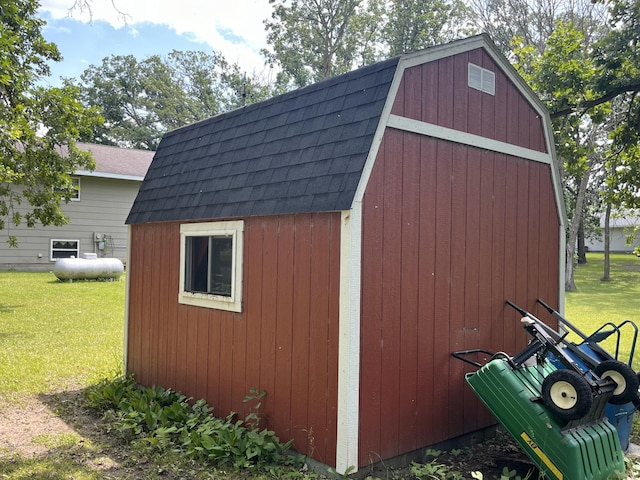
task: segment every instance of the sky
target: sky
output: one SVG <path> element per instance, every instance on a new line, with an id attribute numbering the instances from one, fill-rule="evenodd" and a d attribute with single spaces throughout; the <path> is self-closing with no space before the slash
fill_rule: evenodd
<path id="1" fill-rule="evenodd" d="M 267 0 L 90 0 L 91 12 L 73 7 L 77 0 L 40 0 L 39 16 L 48 22 L 42 31 L 45 39 L 58 45 L 64 61 L 51 64 L 52 76 L 48 81 L 51 85 L 58 85 L 60 76 L 78 78 L 89 65 L 101 65 L 103 58 L 112 55 L 133 55 L 141 60 L 155 54 L 165 55 L 174 50 L 200 50 L 210 53 L 214 51 L 221 52 L 228 62 L 237 63 L 249 74 L 268 75 L 268 68 L 264 66 L 264 59 L 259 53 L 261 48 L 266 48 L 266 36 L 263 21 L 270 16 L 272 7 Z"/>

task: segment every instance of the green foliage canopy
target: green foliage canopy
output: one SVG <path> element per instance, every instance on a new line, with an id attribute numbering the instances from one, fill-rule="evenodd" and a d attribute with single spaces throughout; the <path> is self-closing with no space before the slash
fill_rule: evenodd
<path id="1" fill-rule="evenodd" d="M 19 225 L 24 221 L 29 228 L 38 225 L 62 225 L 68 220 L 61 209 L 61 202 L 69 200 L 74 190 L 70 176 L 78 169 L 91 169 L 94 165 L 90 155 L 77 149 L 74 142 L 102 120 L 96 109 L 84 107 L 78 99 L 79 90 L 71 86 L 59 88 L 41 86 L 37 83 L 50 74 L 48 62 L 62 60 L 57 47 L 44 39 L 41 32 L 44 22 L 36 17 L 37 0 L 0 0 L 0 230 L 9 229 L 11 225 Z M 9 234 L 9 245 L 16 246 L 16 238 Z"/>
<path id="2" fill-rule="evenodd" d="M 263 53 L 269 64 L 280 68 L 279 85 L 291 84 L 297 87 L 324 80 L 385 58 L 422 49 L 473 33 L 468 23 L 470 13 L 461 1 L 455 0 L 269 0 L 273 5 L 272 17 L 264 22 L 267 33 L 267 40 L 270 50 L 264 48 Z"/>
<path id="3" fill-rule="evenodd" d="M 192 123 L 240 106 L 247 100 L 256 101 L 267 97 L 269 89 L 242 75 L 238 66 L 228 64 L 220 53 L 209 54 L 201 51 L 174 51 L 165 58 L 155 55 L 139 61 L 134 55 L 120 56 L 114 55 L 104 58 L 101 65 L 92 65 L 84 71 L 80 80 L 67 79 L 65 83 L 81 90 L 84 105 L 98 106 L 106 121 L 86 134 L 82 140 L 94 143 L 151 150 L 156 149 L 163 134 L 170 130 Z"/>

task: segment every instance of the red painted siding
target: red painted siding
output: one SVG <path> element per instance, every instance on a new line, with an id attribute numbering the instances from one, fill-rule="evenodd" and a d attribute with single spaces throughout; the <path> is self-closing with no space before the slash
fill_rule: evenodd
<path id="1" fill-rule="evenodd" d="M 546 152 L 542 120 L 516 87 L 483 49 L 478 49 L 406 69 L 392 108 L 393 114 L 505 142 L 539 151 Z M 467 67 L 470 62 L 496 73 L 496 92 L 494 96 L 467 87 Z"/>
<path id="2" fill-rule="evenodd" d="M 515 354 L 527 344 L 516 313 L 504 305 L 509 299 L 535 312 L 535 299 L 542 296 L 557 305 L 559 273 L 559 225 L 549 165 L 511 157 L 396 130 L 387 129 L 364 197 L 363 212 L 360 437 L 360 465 L 391 457 L 460 435 L 495 423 L 464 381 L 467 365 L 451 357 L 452 351 L 478 347 Z"/>
<path id="3" fill-rule="evenodd" d="M 275 430 L 283 441 L 293 437 L 295 450 L 334 466 L 336 451 L 337 363 L 340 213 L 289 216 L 278 216 L 246 219 L 244 236 L 243 313 L 235 313 L 178 304 L 179 272 L 179 223 L 132 225 L 131 260 L 129 265 L 130 289 L 128 368 L 140 383 L 147 385 L 157 384 L 173 388 L 195 398 L 205 398 L 215 409 L 214 413 L 224 417 L 233 410 L 243 416 L 248 412 L 243 400 L 252 387 L 268 392 L 263 403 L 267 426 Z"/>

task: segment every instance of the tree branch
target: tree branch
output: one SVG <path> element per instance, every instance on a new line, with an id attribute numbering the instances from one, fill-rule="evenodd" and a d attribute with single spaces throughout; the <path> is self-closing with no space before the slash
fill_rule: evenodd
<path id="1" fill-rule="evenodd" d="M 570 107 L 554 112 L 550 112 L 550 117 L 553 119 L 563 117 L 575 112 L 580 111 L 583 113 L 594 107 L 607 102 L 624 93 L 640 93 L 640 83 L 627 85 L 613 89 L 600 97 L 592 100 L 586 101 L 576 105 L 571 105 Z"/>

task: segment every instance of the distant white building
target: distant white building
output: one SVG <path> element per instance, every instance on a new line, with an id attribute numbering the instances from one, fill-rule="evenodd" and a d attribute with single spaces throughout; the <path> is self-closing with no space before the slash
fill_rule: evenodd
<path id="1" fill-rule="evenodd" d="M 91 151 L 96 164 L 95 171 L 78 170 L 72 178 L 78 187 L 78 194 L 68 203 L 62 205 L 63 212 L 69 217 L 69 223 L 63 226 L 38 226 L 34 228 L 10 226 L 10 231 L 0 231 L 0 270 L 50 270 L 58 258 L 80 257 L 84 253 L 94 253 L 99 257 L 111 257 L 126 261 L 128 248 L 127 227 L 124 223 L 153 157 L 154 151 L 126 149 L 109 146 L 77 143 L 80 150 Z M 18 248 L 9 247 L 5 238 L 8 234 L 15 235 L 18 241 Z"/>
<path id="2" fill-rule="evenodd" d="M 638 212 L 624 216 L 611 216 L 610 221 L 610 252 L 633 252 L 635 248 L 640 245 L 640 216 L 637 216 Z M 586 239 L 585 243 L 589 250 L 599 252 L 604 251 L 604 238 L 605 216 L 601 214 L 600 219 L 600 234 L 598 239 Z"/>

